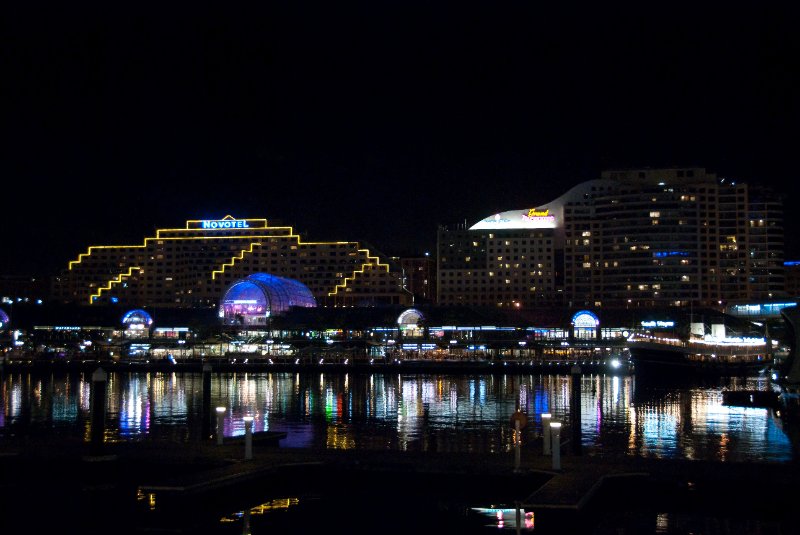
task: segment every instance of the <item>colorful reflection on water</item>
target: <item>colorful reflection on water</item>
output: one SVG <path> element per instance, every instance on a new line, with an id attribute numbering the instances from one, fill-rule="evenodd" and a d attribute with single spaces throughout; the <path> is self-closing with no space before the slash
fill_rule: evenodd
<path id="1" fill-rule="evenodd" d="M 528 425 L 523 431 L 523 443 L 530 443 L 542 434 L 541 414 L 547 412 L 565 425 L 562 435 L 579 439 L 583 454 L 600 456 L 623 455 L 662 458 L 784 462 L 793 460 L 793 444 L 772 409 L 723 405 L 723 390 L 769 390 L 767 378 L 725 378 L 711 385 L 645 385 L 630 376 L 584 375 L 574 387 L 570 375 L 448 375 L 251 373 L 211 374 L 209 399 L 203 400 L 203 378 L 201 373 L 113 373 L 108 375 L 106 405 L 107 441 L 169 440 L 196 441 L 215 422 L 214 407 L 225 406 L 224 436 L 244 434 L 243 415 L 254 415 L 254 431 L 286 431 L 280 447 L 493 453 L 510 451 L 514 440 L 508 419 L 518 406 L 528 415 Z M 91 373 L 39 375 L 6 372 L 0 383 L 0 437 L 26 433 L 51 432 L 88 439 L 91 393 Z"/>

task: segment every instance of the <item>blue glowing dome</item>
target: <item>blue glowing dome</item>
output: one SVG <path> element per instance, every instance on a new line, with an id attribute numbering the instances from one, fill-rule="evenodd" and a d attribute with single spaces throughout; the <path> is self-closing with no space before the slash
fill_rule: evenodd
<path id="1" fill-rule="evenodd" d="M 599 318 L 593 312 L 586 310 L 581 310 L 574 314 L 571 321 L 574 327 L 583 328 L 597 328 L 600 323 Z"/>
<path id="2" fill-rule="evenodd" d="M 149 313 L 141 309 L 135 309 L 126 313 L 121 320 L 123 325 L 127 326 L 136 325 L 144 325 L 149 327 L 153 322 L 153 320 Z"/>
<path id="3" fill-rule="evenodd" d="M 225 324 L 256 325 L 265 325 L 267 320 L 270 316 L 283 313 L 293 306 L 310 307 L 316 307 L 316 301 L 312 293 L 305 285 L 298 281 L 263 273 L 255 273 L 232 284 L 226 291 L 220 305 L 219 314 Z"/>
<path id="4" fill-rule="evenodd" d="M 1 308 L 0 310 L 0 330 L 5 329 L 8 325 L 10 321 L 10 320 L 7 314 Z"/>

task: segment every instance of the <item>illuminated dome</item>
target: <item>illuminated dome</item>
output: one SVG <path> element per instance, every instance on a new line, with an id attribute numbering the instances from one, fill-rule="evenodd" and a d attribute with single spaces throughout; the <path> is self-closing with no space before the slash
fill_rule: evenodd
<path id="1" fill-rule="evenodd" d="M 153 320 L 149 313 L 141 309 L 135 309 L 126 313 L 121 320 L 122 324 L 128 327 L 135 325 L 143 325 L 148 327 L 153 324 Z"/>
<path id="2" fill-rule="evenodd" d="M 397 323 L 401 326 L 411 326 L 416 327 L 420 323 L 424 321 L 424 315 L 419 311 L 415 309 L 411 308 L 404 311 L 398 318 Z"/>
<path id="3" fill-rule="evenodd" d="M 263 273 L 255 273 L 232 284 L 227 290 L 221 302 L 219 314 L 225 324 L 234 325 L 265 325 L 267 318 L 273 315 L 280 314 L 295 306 L 306 307 L 316 307 L 316 301 L 311 292 L 305 285 L 298 281 Z"/>
<path id="4" fill-rule="evenodd" d="M 593 312 L 586 310 L 581 310 L 574 314 L 571 320 L 572 326 L 580 328 L 597 328 L 600 323 L 599 318 Z"/>
<path id="5" fill-rule="evenodd" d="M 1 308 L 0 310 L 0 330 L 5 329 L 8 325 L 10 320 L 9 319 L 8 315 Z"/>

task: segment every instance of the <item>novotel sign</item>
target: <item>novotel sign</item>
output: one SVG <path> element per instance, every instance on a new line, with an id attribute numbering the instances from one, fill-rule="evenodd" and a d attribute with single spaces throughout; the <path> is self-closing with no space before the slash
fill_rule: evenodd
<path id="1" fill-rule="evenodd" d="M 202 220 L 200 223 L 200 228 L 205 229 L 222 229 L 245 228 L 251 228 L 247 220 Z"/>

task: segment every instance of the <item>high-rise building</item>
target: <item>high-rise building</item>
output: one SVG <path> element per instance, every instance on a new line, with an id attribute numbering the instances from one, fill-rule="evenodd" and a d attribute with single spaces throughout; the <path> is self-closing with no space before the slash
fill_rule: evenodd
<path id="1" fill-rule="evenodd" d="M 425 252 L 425 256 L 415 257 L 393 257 L 392 259 L 395 264 L 399 265 L 402 272 L 405 287 L 413 296 L 414 304 L 434 303 L 436 295 L 436 259 Z"/>
<path id="2" fill-rule="evenodd" d="M 380 304 L 411 304 L 410 294 L 402 287 L 402 275 L 356 241 L 306 242 L 288 226 L 270 226 L 266 219 L 237 219 L 227 216 L 219 220 L 189 220 L 184 228 L 160 229 L 140 245 L 101 245 L 89 247 L 86 253 L 80 254 L 53 282 L 53 296 L 58 301 L 90 304 L 104 302 L 136 305 L 185 307 L 200 306 L 217 306 L 229 285 L 253 273 L 266 273 L 299 281 L 309 288 L 319 304 L 331 306 L 370 306 Z"/>
<path id="3" fill-rule="evenodd" d="M 603 172 L 600 178 L 581 183 L 551 203 L 535 208 L 507 211 L 486 218 L 469 228 L 440 228 L 438 253 L 439 303 L 527 307 L 555 301 L 567 306 L 612 307 L 723 305 L 726 300 L 767 299 L 784 295 L 782 210 L 780 200 L 765 189 L 719 179 L 701 167 L 684 168 L 617 170 Z"/>
<path id="4" fill-rule="evenodd" d="M 785 272 L 785 290 L 789 297 L 796 297 L 800 296 L 800 261 L 793 260 L 795 261 L 788 261 L 784 262 Z"/>
<path id="5" fill-rule="evenodd" d="M 560 302 L 557 279 L 558 254 L 555 235 L 555 217 L 547 208 L 522 210 L 493 215 L 469 228 L 464 226 L 440 227 L 437 238 L 438 261 L 437 274 L 437 303 L 443 305 L 476 305 L 520 308 Z"/>

